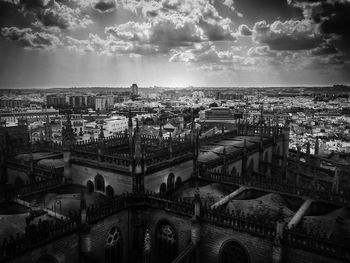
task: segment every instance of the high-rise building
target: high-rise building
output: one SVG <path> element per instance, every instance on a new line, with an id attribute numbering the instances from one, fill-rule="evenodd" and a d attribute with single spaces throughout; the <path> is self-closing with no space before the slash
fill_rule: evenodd
<path id="1" fill-rule="evenodd" d="M 138 94 L 138 88 L 137 84 L 133 83 L 135 84 L 132 84 L 131 89 L 131 96 L 137 96 Z"/>
<path id="2" fill-rule="evenodd" d="M 52 94 L 46 96 L 46 105 L 49 107 L 53 107 L 58 108 L 62 107 L 66 105 L 66 97 L 64 95 Z"/>

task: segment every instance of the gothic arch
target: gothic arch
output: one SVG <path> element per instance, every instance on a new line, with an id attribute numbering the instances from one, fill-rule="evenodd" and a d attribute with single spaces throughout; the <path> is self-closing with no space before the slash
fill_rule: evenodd
<path id="1" fill-rule="evenodd" d="M 40 256 L 40 258 L 35 262 L 38 263 L 58 263 L 57 259 L 54 256 L 48 254 L 44 255 Z"/>
<path id="2" fill-rule="evenodd" d="M 94 190 L 94 183 L 90 180 L 88 180 L 86 185 L 86 189 L 87 193 L 90 193 L 94 192 L 95 188 Z"/>
<path id="3" fill-rule="evenodd" d="M 106 241 L 105 252 L 105 263 L 115 263 L 122 262 L 122 239 L 121 232 L 118 227 L 114 226 L 109 230 Z"/>
<path id="4" fill-rule="evenodd" d="M 163 182 L 160 186 L 159 194 L 161 195 L 165 195 L 166 193 L 166 189 L 167 191 L 166 186 L 166 184 L 164 183 Z"/>
<path id="5" fill-rule="evenodd" d="M 18 176 L 17 176 L 14 182 L 15 186 L 18 187 L 25 185 L 24 184 L 24 182 L 22 178 Z"/>
<path id="6" fill-rule="evenodd" d="M 182 181 L 181 177 L 177 177 L 175 184 L 175 187 L 178 188 L 181 186 Z"/>
<path id="7" fill-rule="evenodd" d="M 157 255 L 156 262 L 166 263 L 170 263 L 177 257 L 178 253 L 178 245 L 176 229 L 175 228 L 169 221 L 165 220 L 160 220 L 157 225 L 155 234 L 156 246 Z"/>
<path id="8" fill-rule="evenodd" d="M 171 173 L 168 175 L 167 182 L 167 190 L 170 190 L 174 188 L 175 186 L 175 177 L 173 173 Z"/>
<path id="9" fill-rule="evenodd" d="M 266 150 L 264 154 L 264 159 L 263 157 L 264 162 L 269 162 L 269 152 Z"/>
<path id="10" fill-rule="evenodd" d="M 96 191 L 100 191 L 104 192 L 105 190 L 105 182 L 103 176 L 99 174 L 97 174 L 94 179 L 95 183 L 95 187 Z"/>
<path id="11" fill-rule="evenodd" d="M 247 170 L 248 174 L 251 175 L 254 171 L 254 158 L 252 157 L 248 163 Z"/>
<path id="12" fill-rule="evenodd" d="M 276 155 L 280 155 L 280 147 L 281 146 L 277 145 L 276 150 Z"/>
<path id="13" fill-rule="evenodd" d="M 112 187 L 113 186 L 108 185 L 106 188 L 106 195 L 111 198 L 114 196 L 114 191 Z"/>
<path id="14" fill-rule="evenodd" d="M 237 170 L 235 166 L 233 166 L 231 171 L 230 174 L 230 175 L 234 177 L 237 176 Z"/>
<path id="15" fill-rule="evenodd" d="M 250 261 L 249 254 L 246 249 L 245 247 L 235 240 L 230 239 L 230 240 L 225 241 L 222 245 L 220 249 L 219 258 L 219 263 L 249 263 Z"/>

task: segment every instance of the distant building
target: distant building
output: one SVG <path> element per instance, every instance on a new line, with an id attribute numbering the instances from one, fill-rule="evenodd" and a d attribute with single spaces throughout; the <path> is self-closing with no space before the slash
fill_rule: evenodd
<path id="1" fill-rule="evenodd" d="M 214 107 L 204 111 L 204 116 L 205 120 L 231 120 L 235 119 L 233 111 L 229 108 L 225 107 Z"/>
<path id="2" fill-rule="evenodd" d="M 14 122 L 18 122 L 18 119 L 26 119 L 28 123 L 30 123 L 36 121 L 45 121 L 47 117 L 54 118 L 54 117 L 58 117 L 59 113 L 59 111 L 55 109 L 51 108 L 48 109 L 30 110 L 29 110 L 7 113 L 0 113 L 0 121 L 6 121 L 7 123 Z"/>
<path id="3" fill-rule="evenodd" d="M 65 106 L 66 104 L 66 99 L 65 95 L 53 94 L 46 96 L 46 105 L 49 107 L 60 108 Z"/>
<path id="4" fill-rule="evenodd" d="M 202 124 L 205 129 L 208 129 L 216 127 L 224 127 L 227 129 L 232 129 L 237 120 L 242 118 L 242 112 L 239 112 L 234 110 L 227 107 L 214 107 L 200 112 L 199 115 L 199 123 Z"/>
<path id="5" fill-rule="evenodd" d="M 24 106 L 27 102 L 28 101 L 17 99 L 1 99 L 0 102 L 0 108 L 19 108 Z"/>
<path id="6" fill-rule="evenodd" d="M 103 111 L 108 110 L 112 108 L 113 108 L 114 102 L 114 97 L 112 96 L 99 96 L 95 97 L 95 110 Z"/>
<path id="7" fill-rule="evenodd" d="M 135 84 L 132 84 L 131 89 L 131 96 L 138 96 L 138 88 L 137 84 L 133 83 Z"/>
<path id="8" fill-rule="evenodd" d="M 125 131 L 128 127 L 128 121 L 127 117 L 123 116 L 114 116 L 108 119 L 105 119 L 103 128 L 108 134 L 112 134 L 119 133 Z"/>

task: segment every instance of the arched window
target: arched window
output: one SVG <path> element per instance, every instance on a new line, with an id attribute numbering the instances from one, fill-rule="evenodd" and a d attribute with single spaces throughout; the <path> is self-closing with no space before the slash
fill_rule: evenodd
<path id="1" fill-rule="evenodd" d="M 232 174 L 230 175 L 234 177 L 237 176 L 237 171 L 235 166 L 233 166 L 233 167 L 230 174 Z"/>
<path id="2" fill-rule="evenodd" d="M 90 180 L 88 180 L 86 187 L 87 193 L 90 193 L 94 192 L 94 185 L 92 181 Z"/>
<path id="3" fill-rule="evenodd" d="M 54 256 L 48 255 L 43 255 L 35 262 L 38 263 L 58 263 L 58 262 Z"/>
<path id="4" fill-rule="evenodd" d="M 247 169 L 248 175 L 252 175 L 252 174 L 254 170 L 254 160 L 252 157 L 251 160 L 249 162 Z"/>
<path id="5" fill-rule="evenodd" d="M 175 187 L 178 188 L 181 186 L 182 181 L 181 177 L 177 177 L 175 184 Z"/>
<path id="6" fill-rule="evenodd" d="M 157 258 L 156 262 L 163 263 L 169 263 L 173 261 L 177 256 L 177 236 L 175 230 L 170 224 L 170 223 L 166 221 L 162 221 L 157 225 L 156 232 L 156 236 Z"/>
<path id="7" fill-rule="evenodd" d="M 237 242 L 232 240 L 231 241 L 225 242 L 222 246 L 220 252 L 220 263 L 249 263 L 249 257 L 247 252 L 245 248 Z"/>
<path id="8" fill-rule="evenodd" d="M 167 190 L 170 190 L 174 188 L 175 184 L 175 177 L 173 173 L 171 173 L 168 175 L 167 184 Z"/>
<path id="9" fill-rule="evenodd" d="M 104 193 L 105 189 L 105 185 L 104 178 L 103 179 L 102 175 L 98 174 L 95 177 L 95 186 L 97 191 L 103 191 Z"/>
<path id="10" fill-rule="evenodd" d="M 109 185 L 106 187 L 106 195 L 111 198 L 114 196 L 114 192 L 113 188 Z"/>
<path id="11" fill-rule="evenodd" d="M 14 182 L 16 187 L 20 187 L 20 186 L 24 185 L 24 182 L 22 178 L 20 177 L 16 177 L 15 182 Z"/>
<path id="12" fill-rule="evenodd" d="M 117 227 L 112 227 L 109 232 L 107 237 L 105 251 L 105 262 L 108 263 L 115 263 L 122 262 L 122 242 L 121 233 Z"/>
<path id="13" fill-rule="evenodd" d="M 166 184 L 164 183 L 163 182 L 160 186 L 159 194 L 161 195 L 165 195 L 166 193 Z"/>
<path id="14" fill-rule="evenodd" d="M 281 147 L 277 146 L 276 151 L 276 155 L 280 155 L 280 148 Z"/>
<path id="15" fill-rule="evenodd" d="M 269 162 L 269 155 L 267 150 L 264 155 L 264 162 Z"/>

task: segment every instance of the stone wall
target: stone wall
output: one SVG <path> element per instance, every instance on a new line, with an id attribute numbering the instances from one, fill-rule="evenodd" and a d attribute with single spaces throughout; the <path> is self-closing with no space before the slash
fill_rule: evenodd
<path id="1" fill-rule="evenodd" d="M 283 262 L 290 263 L 313 263 L 311 262 L 318 263 L 340 263 L 345 261 L 333 259 L 321 254 L 318 252 L 312 252 L 301 249 L 300 249 L 288 247 L 283 249 Z"/>
<path id="2" fill-rule="evenodd" d="M 178 253 L 180 253 L 186 248 L 190 241 L 191 237 L 191 222 L 190 217 L 186 216 L 177 215 L 163 210 L 158 210 L 150 208 L 142 211 L 142 217 L 145 221 L 147 227 L 149 228 L 151 237 L 152 247 L 152 258 L 151 262 L 155 262 L 156 252 L 157 254 L 156 241 L 156 229 L 159 222 L 164 222 L 164 220 L 169 223 L 175 229 L 177 237 L 178 247 Z"/>
<path id="3" fill-rule="evenodd" d="M 128 222 L 129 217 L 131 217 L 131 212 L 127 209 L 115 214 L 110 216 L 104 219 L 99 221 L 95 224 L 91 225 L 91 227 L 88 232 L 84 233 L 84 243 L 83 241 L 84 252 L 88 254 L 93 254 L 94 260 L 98 260 L 100 262 L 105 262 L 105 248 L 107 243 L 107 239 L 110 231 L 112 227 L 117 227 L 121 234 L 122 246 L 122 262 L 127 262 L 128 257 L 130 253 L 128 251 L 131 246 L 129 244 L 129 239 L 130 233 L 128 234 L 129 227 L 128 226 L 132 227 Z"/>
<path id="4" fill-rule="evenodd" d="M 19 170 L 8 167 L 7 170 L 7 182 L 10 184 L 15 184 L 15 181 L 17 177 L 21 178 L 24 183 L 29 183 L 29 181 L 28 172 L 30 171 L 26 172 Z"/>
<path id="5" fill-rule="evenodd" d="M 71 168 L 73 183 L 82 185 L 86 186 L 87 183 L 90 179 L 94 184 L 94 179 L 97 174 L 99 174 L 103 176 L 105 184 L 105 188 L 106 186 L 111 185 L 114 191 L 114 194 L 118 195 L 123 193 L 132 191 L 132 177 L 128 175 L 119 174 L 115 172 L 107 171 L 101 169 L 88 167 L 80 165 L 73 163 Z"/>
<path id="6" fill-rule="evenodd" d="M 188 180 L 191 176 L 193 172 L 193 162 L 194 161 L 190 160 L 189 161 L 172 166 L 156 172 L 145 176 L 144 180 L 145 188 L 146 190 L 155 192 L 159 192 L 160 186 L 163 183 L 167 184 L 167 181 L 169 174 L 173 173 L 174 175 L 174 180 L 175 182 L 178 177 L 180 177 L 182 182 Z"/>
<path id="7" fill-rule="evenodd" d="M 49 243 L 45 244 L 40 247 L 36 249 L 26 253 L 8 262 L 11 263 L 24 263 L 22 262 L 30 263 L 34 263 L 38 261 L 40 257 L 44 256 L 48 256 L 52 257 L 59 263 L 74 263 L 79 262 L 79 248 L 78 235 L 79 234 L 75 233 L 61 238 Z"/>
<path id="8" fill-rule="evenodd" d="M 249 256 L 250 263 L 271 263 L 272 259 L 272 242 L 270 239 L 257 237 L 246 233 L 242 232 L 235 231 L 229 228 L 225 228 L 205 223 L 201 223 L 201 240 L 199 250 L 200 248 L 200 263 L 219 263 L 220 250 L 222 246 L 226 241 L 231 240 L 238 242 L 245 249 Z"/>

